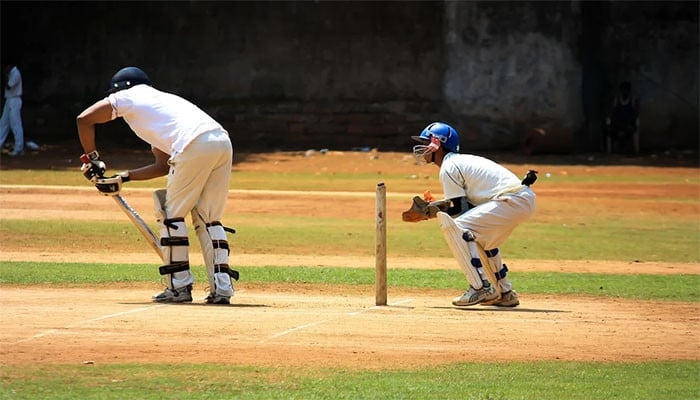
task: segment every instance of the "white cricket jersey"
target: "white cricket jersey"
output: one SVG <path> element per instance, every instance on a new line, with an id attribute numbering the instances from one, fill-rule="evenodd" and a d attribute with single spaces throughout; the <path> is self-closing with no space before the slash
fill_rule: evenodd
<path id="1" fill-rule="evenodd" d="M 440 168 L 439 177 L 442 184 L 445 198 L 452 199 L 466 196 L 469 202 L 476 206 L 494 199 L 502 194 L 515 192 L 524 188 L 519 178 L 505 167 L 489 159 L 475 155 L 448 153 L 444 158 Z"/>
<path id="2" fill-rule="evenodd" d="M 181 152 L 197 137 L 203 133 L 218 130 L 226 132 L 221 125 L 198 107 L 186 100 L 176 95 L 160 91 L 148 85 L 140 84 L 128 89 L 119 91 L 108 96 L 108 100 L 113 108 L 112 118 L 122 117 L 127 123 L 137 136 L 154 147 L 171 155 Z"/>

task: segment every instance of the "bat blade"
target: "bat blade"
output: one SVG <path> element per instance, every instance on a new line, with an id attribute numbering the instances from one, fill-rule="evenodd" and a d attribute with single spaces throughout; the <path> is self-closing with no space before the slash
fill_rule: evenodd
<path id="1" fill-rule="evenodd" d="M 162 260 L 163 255 L 158 238 L 148 225 L 120 194 L 111 196 L 120 208 L 132 222 L 157 254 Z"/>

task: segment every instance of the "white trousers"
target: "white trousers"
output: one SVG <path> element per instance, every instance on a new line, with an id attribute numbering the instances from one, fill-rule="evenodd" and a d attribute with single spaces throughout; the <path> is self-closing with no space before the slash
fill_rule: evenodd
<path id="1" fill-rule="evenodd" d="M 460 229 L 464 231 L 469 230 L 475 234 L 476 240 L 485 250 L 491 250 L 501 246 L 516 227 L 530 217 L 535 212 L 535 194 L 528 186 L 518 192 L 502 195 L 496 199 L 473 208 L 456 218 L 455 222 Z"/>
<path id="2" fill-rule="evenodd" d="M 3 108 L 2 116 L 0 118 L 0 146 L 4 145 L 9 133 L 10 128 L 12 130 L 14 138 L 14 152 L 17 153 L 22 152 L 24 147 L 24 137 L 21 117 L 22 99 L 21 97 L 11 97 L 7 98 Z"/>
<path id="3" fill-rule="evenodd" d="M 214 131 L 202 134 L 185 148 L 183 152 L 171 155 L 165 203 L 166 218 L 186 217 L 188 213 L 195 209 L 205 222 L 220 221 L 223 216 L 228 194 L 233 154 L 231 142 L 226 132 Z"/>

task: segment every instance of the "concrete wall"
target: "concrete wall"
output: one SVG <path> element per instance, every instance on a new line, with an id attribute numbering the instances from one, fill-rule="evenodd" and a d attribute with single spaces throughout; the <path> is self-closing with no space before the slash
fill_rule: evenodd
<path id="1" fill-rule="evenodd" d="M 545 5 L 526 2 L 447 2 L 446 7 L 446 28 L 447 68 L 443 85 L 445 98 L 450 110 L 466 129 L 462 129 L 471 148 L 520 147 L 525 135 L 534 129 L 542 129 L 547 136 L 559 138 L 551 143 L 556 150 L 573 150 L 573 132 L 583 124 L 581 97 L 578 89 L 581 85 L 582 69 L 577 56 L 577 44 L 580 28 L 576 7 L 567 2 L 551 3 Z"/>
<path id="2" fill-rule="evenodd" d="M 74 118 L 82 109 L 101 97 L 113 72 L 126 65 L 139 65 L 150 75 L 156 87 L 185 96 L 213 115 L 233 134 L 237 148 L 256 150 L 371 147 L 408 150 L 412 144 L 409 138 L 434 119 L 449 121 L 461 132 L 465 149 L 519 149 L 525 136 L 535 134 L 539 151 L 588 151 L 598 149 L 602 114 L 618 80 L 627 75 L 641 94 L 645 116 L 643 147 L 697 147 L 698 143 L 698 28 L 697 3 L 555 2 L 17 2 L 1 1 L 3 58 L 18 56 L 25 83 L 24 115 L 27 136 L 46 142 L 75 138 Z M 116 122 L 99 128 L 100 140 L 128 143 L 138 142 L 123 123 Z"/>

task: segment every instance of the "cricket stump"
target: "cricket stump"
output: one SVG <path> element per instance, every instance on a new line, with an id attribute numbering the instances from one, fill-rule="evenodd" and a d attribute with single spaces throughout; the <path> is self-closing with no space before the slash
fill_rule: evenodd
<path id="1" fill-rule="evenodd" d="M 387 281 L 386 238 L 386 187 L 383 182 L 379 182 L 376 188 L 376 205 L 375 209 L 376 221 L 375 276 L 375 292 L 376 300 L 375 304 L 378 306 L 387 306 Z"/>

